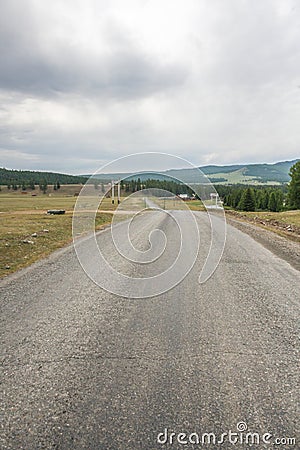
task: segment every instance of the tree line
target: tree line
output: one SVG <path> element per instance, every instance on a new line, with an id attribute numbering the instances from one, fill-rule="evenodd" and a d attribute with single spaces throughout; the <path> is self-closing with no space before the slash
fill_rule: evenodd
<path id="1" fill-rule="evenodd" d="M 25 186 L 30 188 L 34 185 L 39 185 L 45 181 L 48 185 L 54 185 L 59 180 L 60 184 L 83 184 L 87 181 L 86 177 L 63 174 L 51 172 L 30 171 L 16 170 L 11 170 L 3 168 L 0 168 L 0 185 L 21 186 Z"/>
<path id="2" fill-rule="evenodd" d="M 31 180 L 27 182 L 23 181 L 19 184 L 18 184 L 14 181 L 10 182 L 7 184 L 7 188 L 16 191 L 19 189 L 23 191 L 25 191 L 28 189 L 34 190 L 36 189 L 36 185 L 34 181 L 35 180 Z M 48 184 L 47 180 L 43 179 L 38 184 L 40 190 L 45 194 L 48 188 Z M 56 190 L 60 189 L 61 185 L 60 181 L 58 179 L 53 185 L 54 190 Z"/>
<path id="3" fill-rule="evenodd" d="M 285 187 L 275 187 L 261 188 L 263 187 L 254 188 L 250 186 L 220 186 L 218 189 L 219 194 L 222 199 L 224 206 L 226 206 L 237 210 L 248 211 L 254 211 L 259 210 L 277 212 L 282 211 L 287 204 L 287 192 Z"/>
<path id="4" fill-rule="evenodd" d="M 148 179 L 143 181 L 139 178 L 135 179 L 121 180 L 120 185 L 121 183 L 121 190 L 123 190 L 127 193 L 133 193 L 140 190 L 153 188 L 160 189 L 170 192 L 176 195 L 180 194 L 187 194 L 192 196 L 193 192 L 191 188 L 186 185 L 172 180 L 168 180 Z"/>
<path id="5" fill-rule="evenodd" d="M 275 212 L 290 209 L 300 209 L 300 160 L 291 167 L 290 174 L 291 179 L 288 185 L 265 187 L 253 187 L 249 186 L 245 187 L 239 186 L 222 186 L 218 187 L 219 194 L 223 201 L 224 205 L 238 210 L 247 211 L 254 211 L 259 210 Z"/>

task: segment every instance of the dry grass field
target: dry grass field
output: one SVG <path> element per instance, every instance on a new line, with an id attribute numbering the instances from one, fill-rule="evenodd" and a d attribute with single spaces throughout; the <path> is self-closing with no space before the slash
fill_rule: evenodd
<path id="1" fill-rule="evenodd" d="M 28 194 L 21 194 L 20 191 L 12 192 L 2 188 L 0 195 L 0 276 L 2 277 L 19 269 L 29 265 L 72 241 L 72 213 L 77 198 L 74 194 L 74 190 L 78 190 L 78 186 L 64 186 L 62 189 L 44 194 L 37 189 L 32 192 L 38 195 L 33 197 L 30 190 Z M 111 222 L 112 210 L 117 206 L 111 204 L 111 199 L 105 199 L 101 205 L 101 211 L 97 214 L 96 225 L 98 229 Z M 63 209 L 67 212 L 63 215 L 47 215 L 47 209 Z"/>

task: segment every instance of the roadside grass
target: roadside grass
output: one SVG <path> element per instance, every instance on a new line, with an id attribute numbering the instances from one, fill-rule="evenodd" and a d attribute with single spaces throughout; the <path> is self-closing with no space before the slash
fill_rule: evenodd
<path id="1" fill-rule="evenodd" d="M 19 195 L 11 194 L 4 194 L 0 195 L 0 277 L 7 275 L 21 268 L 25 267 L 42 258 L 47 256 L 55 250 L 64 246 L 72 241 L 72 215 L 74 206 L 76 201 L 76 197 L 64 197 L 60 195 L 55 196 L 41 195 L 36 197 L 26 196 L 19 193 Z M 111 211 L 117 207 L 111 204 L 111 199 L 104 199 L 103 204 L 101 204 L 101 212 L 98 212 L 96 218 L 96 229 L 100 229 L 106 224 L 110 224 L 112 217 Z M 62 215 L 46 215 L 47 209 L 66 209 L 66 214 Z M 107 209 L 107 213 L 102 211 Z M 36 233 L 36 237 L 31 236 Z"/>
<path id="2" fill-rule="evenodd" d="M 236 211 L 230 210 L 225 210 L 228 215 L 238 219 L 250 222 L 274 232 L 282 236 L 298 242 L 300 242 L 300 210 L 294 210 L 278 212 L 265 212 L 261 211 L 253 212 Z"/>
<path id="3" fill-rule="evenodd" d="M 272 221 L 276 221 L 285 225 L 294 225 L 300 228 L 300 210 L 288 210 L 290 211 L 274 212 L 259 211 L 255 212 L 235 211 L 238 215 L 245 216 L 251 218 L 258 218 L 263 220 Z"/>
<path id="4" fill-rule="evenodd" d="M 192 210 L 199 211 L 205 211 L 205 208 L 201 200 L 190 200 L 186 202 L 187 206 Z"/>

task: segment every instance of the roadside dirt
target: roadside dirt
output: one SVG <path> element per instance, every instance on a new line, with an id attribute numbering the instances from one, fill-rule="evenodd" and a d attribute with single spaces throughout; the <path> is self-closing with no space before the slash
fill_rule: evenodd
<path id="1" fill-rule="evenodd" d="M 285 260 L 295 268 L 300 271 L 300 229 L 298 232 L 297 227 L 293 227 L 293 231 L 287 230 L 283 231 L 282 228 L 272 224 L 271 226 L 269 223 L 265 225 L 254 220 L 246 218 L 242 219 L 240 215 L 237 217 L 234 213 L 230 212 L 229 215 L 226 211 L 226 221 L 230 224 L 249 235 L 273 253 L 280 258 Z"/>

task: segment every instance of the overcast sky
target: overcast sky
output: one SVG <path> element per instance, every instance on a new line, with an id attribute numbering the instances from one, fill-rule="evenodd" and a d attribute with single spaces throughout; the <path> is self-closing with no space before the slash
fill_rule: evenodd
<path id="1" fill-rule="evenodd" d="M 73 173 L 92 172 L 108 161 L 126 154 L 143 151 L 167 152 L 183 157 L 198 165 L 265 162 L 293 159 L 300 156 L 300 2 L 295 0 L 53 0 L 49 2 L 36 0 L 0 0 L 0 138 L 1 166 L 9 168 L 52 170 Z"/>

